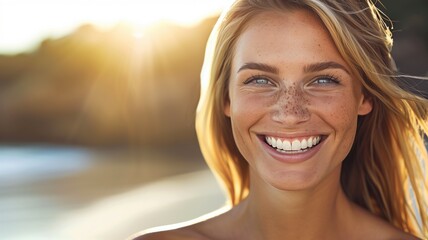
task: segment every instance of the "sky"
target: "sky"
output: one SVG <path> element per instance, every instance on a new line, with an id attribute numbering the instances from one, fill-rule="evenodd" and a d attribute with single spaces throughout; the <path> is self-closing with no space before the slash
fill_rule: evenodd
<path id="1" fill-rule="evenodd" d="M 98 27 L 107 29 L 120 22 L 131 24 L 141 29 L 159 20 L 166 20 L 174 22 L 178 24 L 189 26 L 196 24 L 203 18 L 217 14 L 229 4 L 231 0 L 150 0 L 40 0 L 0 0 L 0 54 L 12 54 L 30 50 L 37 46 L 41 40 L 47 37 L 59 37 L 71 32 L 79 26 L 86 23 L 91 23 Z"/>

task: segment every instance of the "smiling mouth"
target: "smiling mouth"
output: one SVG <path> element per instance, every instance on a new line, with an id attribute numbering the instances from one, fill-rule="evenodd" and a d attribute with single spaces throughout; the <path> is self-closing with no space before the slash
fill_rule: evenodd
<path id="1" fill-rule="evenodd" d="M 269 136 L 265 136 L 264 139 L 267 144 L 271 147 L 277 151 L 281 153 L 293 154 L 305 152 L 313 148 L 323 141 L 324 137 L 320 135 L 318 136 L 312 136 L 305 138 L 289 140 L 285 139 L 281 139 Z"/>

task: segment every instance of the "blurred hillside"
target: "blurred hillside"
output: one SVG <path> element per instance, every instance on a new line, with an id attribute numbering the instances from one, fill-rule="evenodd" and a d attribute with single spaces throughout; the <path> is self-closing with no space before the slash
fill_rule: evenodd
<path id="1" fill-rule="evenodd" d="M 195 140 L 194 127 L 195 109 L 199 95 L 199 77 L 206 41 L 216 19 L 212 18 L 205 21 L 193 28 L 185 28 L 166 23 L 160 23 L 137 35 L 128 26 L 120 25 L 109 31 L 103 32 L 89 25 L 83 26 L 71 34 L 59 39 L 45 39 L 38 49 L 31 53 L 12 56 L 0 56 L 0 141 L 8 143 L 13 142 L 48 142 L 68 144 L 101 145 L 163 144 Z"/>
<path id="2" fill-rule="evenodd" d="M 216 18 L 212 18 L 204 21 L 195 27 L 185 28 L 166 23 L 160 23 L 137 35 L 127 26 L 121 25 L 107 31 L 102 31 L 90 25 L 83 26 L 67 36 L 57 39 L 45 39 L 35 51 L 11 56 L 0 56 L 0 143 L 15 143 L 42 142 L 99 146 L 161 145 L 195 141 L 194 124 L 195 109 L 199 95 L 199 75 L 202 64 L 205 45 Z M 394 22 L 394 56 L 400 71 L 407 74 L 428 75 L 428 1 L 394 1 L 385 1 L 385 10 Z M 411 81 L 417 90 L 424 90 L 427 97 L 428 82 Z"/>

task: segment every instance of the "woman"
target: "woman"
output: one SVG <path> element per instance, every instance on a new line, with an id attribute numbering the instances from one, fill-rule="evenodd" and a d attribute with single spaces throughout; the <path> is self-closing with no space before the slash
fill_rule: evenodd
<path id="1" fill-rule="evenodd" d="M 224 213 L 184 227 L 144 235 L 136 239 L 416 239 L 428 237 L 427 182 L 422 170 L 428 159 L 423 137 L 427 132 L 428 102 L 398 87 L 396 74 L 390 52 L 392 45 L 391 34 L 374 4 L 369 1 L 325 0 L 237 0 L 221 17 L 210 38 L 202 76 L 202 93 L 197 115 L 197 133 L 205 159 L 224 184 L 229 194 L 231 208 Z M 414 207 L 409 192 L 413 192 Z"/>

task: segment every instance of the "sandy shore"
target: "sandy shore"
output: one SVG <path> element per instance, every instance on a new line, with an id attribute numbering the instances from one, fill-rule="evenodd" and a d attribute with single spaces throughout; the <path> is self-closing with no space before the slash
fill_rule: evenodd
<path id="1" fill-rule="evenodd" d="M 213 176 L 209 171 L 196 145 L 183 145 L 172 148 L 131 150 L 117 149 L 90 150 L 85 167 L 70 173 L 33 181 L 15 181 L 0 185 L 0 210 L 2 214 L 0 218 L 0 239 L 18 240 L 25 239 L 69 239 L 96 240 L 121 239 L 137 231 L 150 227 L 187 220 L 215 209 L 223 205 L 224 197 Z M 63 160 L 60 153 L 54 163 L 60 166 L 71 159 Z"/>

